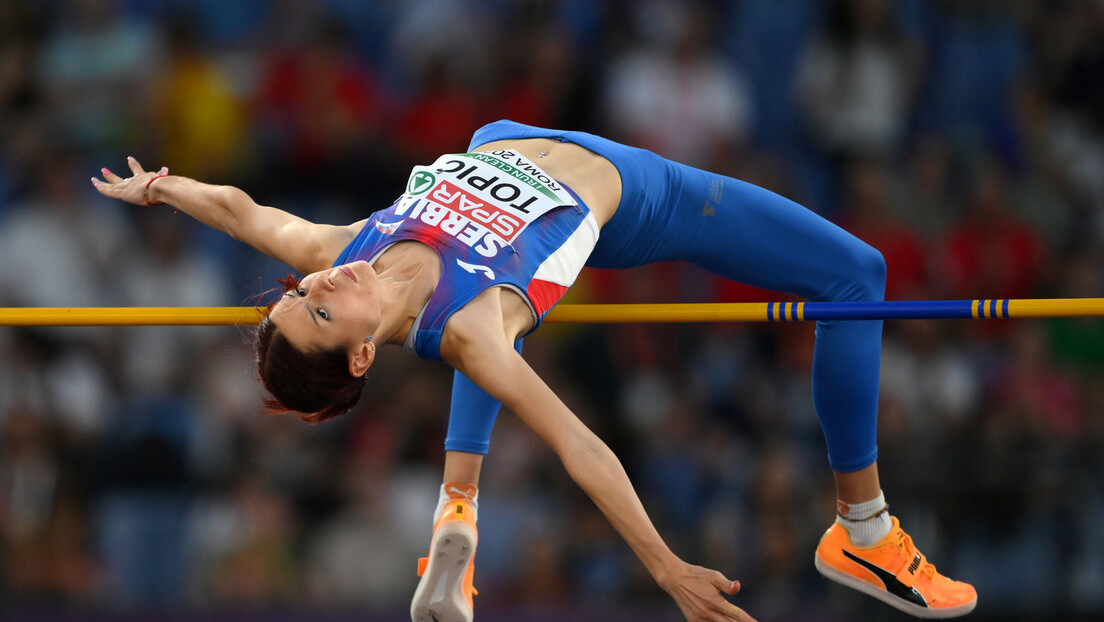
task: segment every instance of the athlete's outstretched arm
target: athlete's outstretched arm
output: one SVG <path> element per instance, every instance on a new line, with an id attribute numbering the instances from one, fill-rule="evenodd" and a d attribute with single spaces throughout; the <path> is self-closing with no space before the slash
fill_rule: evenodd
<path id="1" fill-rule="evenodd" d="M 213 185 L 170 174 L 165 167 L 156 172 L 146 172 L 134 158 L 127 158 L 132 177 L 123 178 L 103 168 L 104 181 L 93 177 L 92 183 L 102 195 L 139 205 L 169 204 L 211 227 L 221 231 L 292 267 L 302 273 L 307 274 L 328 268 L 363 225 L 363 221 L 346 227 L 316 224 L 279 209 L 258 205 L 244 191 L 231 186 Z"/>
<path id="2" fill-rule="evenodd" d="M 574 480 L 591 498 L 642 561 L 660 586 L 674 598 L 689 622 L 754 621 L 749 615 L 722 597 L 721 592 L 735 594 L 740 584 L 724 577 L 720 572 L 689 564 L 678 558 L 667 546 L 648 517 L 620 462 L 610 449 L 570 411 L 514 350 L 494 322 L 450 322 L 451 327 L 442 343 L 442 356 L 451 364 L 517 415 L 553 448 Z"/>

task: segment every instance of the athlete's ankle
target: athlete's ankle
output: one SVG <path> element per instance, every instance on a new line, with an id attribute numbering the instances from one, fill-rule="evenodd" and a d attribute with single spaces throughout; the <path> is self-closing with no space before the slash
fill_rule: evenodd
<path id="1" fill-rule="evenodd" d="M 471 506 L 474 515 L 477 519 L 478 511 L 478 488 L 476 484 L 453 482 L 449 481 L 442 484 L 439 495 L 439 501 L 433 516 L 435 521 L 440 518 L 446 507 L 451 501 L 462 500 L 467 501 Z"/>
<path id="2" fill-rule="evenodd" d="M 864 548 L 872 546 L 889 534 L 892 524 L 883 492 L 875 498 L 858 504 L 849 504 L 842 501 L 837 501 L 837 520 L 846 530 L 853 545 L 860 548 Z"/>

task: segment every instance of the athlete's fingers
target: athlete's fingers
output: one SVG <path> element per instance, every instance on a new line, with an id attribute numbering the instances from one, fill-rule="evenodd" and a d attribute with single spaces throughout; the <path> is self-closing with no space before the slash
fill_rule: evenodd
<path id="1" fill-rule="evenodd" d="M 128 156 L 127 161 L 130 168 L 132 172 L 135 176 L 145 173 L 141 166 L 135 158 Z"/>
<path id="2" fill-rule="evenodd" d="M 730 580 L 723 576 L 720 572 L 716 572 L 711 578 L 712 584 L 721 592 L 725 594 L 733 595 L 740 591 L 741 586 L 739 582 L 734 580 Z M 743 622 L 756 622 L 753 618 L 743 610 L 730 602 L 724 600 L 723 609 L 723 613 L 726 618 Z"/>
<path id="3" fill-rule="evenodd" d="M 119 185 L 101 180 L 93 176 L 91 180 L 94 187 L 99 193 L 110 198 L 121 198 L 121 194 L 120 185 Z"/>
<path id="4" fill-rule="evenodd" d="M 108 168 L 105 167 L 100 170 L 105 180 L 111 183 L 118 183 L 122 181 L 122 178 L 110 171 Z"/>
<path id="5" fill-rule="evenodd" d="M 727 579 L 719 572 L 715 572 L 711 579 L 711 583 L 721 592 L 732 595 L 737 593 L 740 588 L 739 582 Z"/>
<path id="6" fill-rule="evenodd" d="M 727 618 L 741 622 L 758 622 L 743 610 L 734 605 L 730 605 L 730 609 L 725 614 Z"/>

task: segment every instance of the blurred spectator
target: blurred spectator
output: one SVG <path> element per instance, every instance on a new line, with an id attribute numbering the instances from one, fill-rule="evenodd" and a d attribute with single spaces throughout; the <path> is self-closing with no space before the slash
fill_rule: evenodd
<path id="1" fill-rule="evenodd" d="M 4 460 L 0 469 L 0 523 L 6 539 L 13 544 L 32 539 L 44 531 L 55 502 L 59 475 L 56 457 L 52 455 L 47 437 L 50 432 L 40 414 L 25 408 L 12 408 L 9 415 L 4 421 L 2 439 Z"/>
<path id="2" fill-rule="evenodd" d="M 1003 420 L 999 425 L 1038 439 L 1074 439 L 1083 432 L 1085 415 L 1082 395 L 1072 377 L 1057 366 L 1048 354 L 1045 342 L 1045 331 L 1038 323 L 1022 322 L 1015 325 L 1009 336 L 1010 344 L 1009 357 L 997 371 L 994 390 L 994 405 L 1001 410 Z"/>
<path id="3" fill-rule="evenodd" d="M 245 106 L 240 94 L 230 82 L 231 78 L 219 66 L 216 59 L 204 50 L 191 20 L 181 15 L 168 24 L 166 71 L 158 75 L 151 83 L 155 105 L 153 130 L 160 143 L 162 161 L 151 165 L 167 164 L 174 173 L 213 182 L 241 179 L 252 163 Z"/>
<path id="4" fill-rule="evenodd" d="M 890 211 L 915 230 L 917 234 L 929 239 L 942 233 L 958 215 L 959 207 L 955 192 L 956 184 L 955 172 L 957 168 L 952 147 L 945 137 L 935 134 L 927 134 L 917 137 L 906 153 L 903 172 L 889 181 L 890 193 L 887 206 Z"/>
<path id="5" fill-rule="evenodd" d="M 1041 172 L 1062 183 L 1069 200 L 1086 212 L 1084 231 L 1072 233 L 1099 247 L 1100 232 L 1104 230 L 1104 170 L 1104 91 L 1093 77 L 1104 70 L 1104 10 L 1096 2 L 1063 2 L 1036 7 L 1036 57 L 1031 77 L 1038 101 L 1030 101 L 1027 136 L 1033 157 L 1038 158 Z"/>
<path id="6" fill-rule="evenodd" d="M 503 34 L 502 49 L 521 49 L 525 47 L 531 50 L 529 54 L 513 57 L 501 63 L 503 72 L 497 78 L 499 92 L 492 96 L 493 117 L 512 120 L 529 125 L 570 129 L 585 129 L 588 120 L 584 105 L 587 67 L 579 61 L 578 53 L 561 28 L 545 26 L 520 26 L 515 30 Z"/>
<path id="7" fill-rule="evenodd" d="M 922 48 L 897 22 L 889 0 L 834 0 L 828 6 L 823 28 L 813 37 L 804 51 L 795 77 L 802 110 L 816 145 L 832 160 L 854 157 L 886 158 L 898 153 L 908 130 L 919 87 L 922 83 L 924 62 Z"/>
<path id="8" fill-rule="evenodd" d="M 406 4 L 393 29 L 390 50 L 392 63 L 402 71 L 400 83 L 407 93 L 393 127 L 399 155 L 404 162 L 430 163 L 443 153 L 455 152 L 466 147 L 475 129 L 495 119 L 492 111 L 484 110 L 483 94 L 493 78 L 496 63 L 490 49 L 496 22 L 488 7 L 471 0 L 418 0 Z"/>
<path id="9" fill-rule="evenodd" d="M 399 83 L 406 87 L 416 89 L 426 81 L 426 75 L 439 71 L 473 87 L 486 77 L 487 68 L 496 64 L 489 48 L 499 16 L 489 3 L 476 0 L 415 0 L 402 3 L 391 27 L 388 54 L 388 61 L 399 77 Z"/>
<path id="10" fill-rule="evenodd" d="M 186 551 L 186 524 L 191 499 L 190 490 L 191 475 L 187 458 L 195 405 L 185 397 L 168 392 L 135 394 L 123 404 L 117 423 L 96 446 L 93 467 L 98 488 L 93 517 L 98 556 L 102 559 L 108 579 L 107 592 L 113 600 L 134 607 L 179 606 L 186 602 L 189 573 Z"/>
<path id="11" fill-rule="evenodd" d="M 342 497 L 347 503 L 345 508 L 313 530 L 305 559 L 304 574 L 313 599 L 324 606 L 338 603 L 368 606 L 378 610 L 400 612 L 409 607 L 409 598 L 417 585 L 417 574 L 413 571 L 417 558 L 427 554 L 422 541 L 415 544 L 399 536 L 412 517 L 432 514 L 432 491 L 439 479 L 431 474 L 417 479 L 425 503 L 419 508 L 423 514 L 409 514 L 407 505 L 400 503 L 400 491 L 394 490 L 406 480 L 394 466 L 393 439 L 381 439 L 365 446 L 354 454 L 340 477 L 343 481 Z"/>
<path id="12" fill-rule="evenodd" d="M 697 439 L 701 437 L 704 426 L 700 405 L 694 403 L 685 395 L 673 394 L 656 400 L 652 407 L 656 412 L 639 432 L 643 446 L 640 450 L 641 456 L 646 456 L 635 467 L 642 496 L 654 507 L 653 520 L 674 535 L 676 546 L 680 535 L 694 532 L 702 516 L 706 495 L 705 471 L 700 463 L 701 457 L 693 450 Z"/>
<path id="13" fill-rule="evenodd" d="M 299 584 L 299 569 L 293 549 L 293 539 L 296 526 L 294 513 L 288 498 L 255 474 L 243 474 L 235 483 L 231 496 L 224 501 L 226 505 L 220 513 L 227 522 L 223 527 L 226 537 L 221 540 L 221 547 L 203 589 L 212 602 L 237 609 L 264 609 L 299 601 L 301 597 L 294 588 Z"/>
<path id="14" fill-rule="evenodd" d="M 55 599 L 82 602 L 91 600 L 100 583 L 98 567 L 87 549 L 88 536 L 84 527 L 84 511 L 74 490 L 73 476 L 63 466 L 63 458 L 53 441 L 58 429 L 49 425 L 39 412 L 24 408 L 14 408 L 7 417 L 0 420 L 0 544 L 0 578 L 3 582 L 0 594 L 9 594 L 13 601 L 46 601 Z"/>
<path id="15" fill-rule="evenodd" d="M 133 149 L 144 138 L 142 127 L 150 125 L 148 89 L 151 80 L 164 72 L 163 51 L 152 25 L 130 19 L 117 0 L 63 0 L 57 14 L 60 20 L 51 24 L 36 69 L 40 76 L 46 97 L 47 112 L 55 129 L 74 144 L 84 149 L 87 156 L 117 159 L 120 151 Z"/>
<path id="16" fill-rule="evenodd" d="M 975 142 L 981 140 L 1001 141 L 1011 152 L 1018 148 L 1011 135 L 1012 115 L 1008 104 L 1013 90 L 1025 71 L 1029 48 L 1028 37 L 1023 18 L 1025 8 L 1033 4 L 1014 5 L 998 0 L 972 0 L 963 2 L 939 2 L 937 8 L 927 19 L 936 30 L 927 43 L 930 70 L 922 108 L 922 127 L 947 134 L 957 141 Z"/>
<path id="17" fill-rule="evenodd" d="M 0 4 L 0 218 L 3 217 L 6 200 L 20 190 L 25 155 L 22 151 L 29 138 L 26 134 L 41 129 L 42 84 L 36 79 L 35 64 L 43 27 L 40 17 L 28 4 L 19 0 L 2 0 Z"/>
<path id="18" fill-rule="evenodd" d="M 39 96 L 39 85 L 34 72 L 33 61 L 37 47 L 41 45 L 42 27 L 38 14 L 26 3 L 13 0 L 4 0 L 0 5 L 0 110 L 4 113 L 0 120 L 0 126 L 5 136 L 15 121 L 25 119 L 34 114 Z"/>
<path id="19" fill-rule="evenodd" d="M 887 332 L 883 349 L 881 383 L 880 389 L 883 403 L 880 432 L 885 440 L 901 440 L 905 446 L 922 442 L 925 447 L 932 447 L 933 436 L 969 428 L 983 402 L 984 394 L 983 378 L 978 369 L 978 363 L 933 320 L 919 320 L 893 325 Z M 890 404 L 898 407 L 891 410 Z"/>
<path id="20" fill-rule="evenodd" d="M 325 15 L 314 5 L 286 1 L 272 17 L 270 28 L 291 30 L 291 34 L 279 40 L 278 49 L 263 58 L 255 108 L 255 131 L 259 140 L 260 170 L 273 181 L 271 189 L 282 196 L 291 193 L 291 198 L 316 197 L 326 200 L 341 200 L 347 204 L 340 216 L 330 215 L 352 223 L 368 214 L 363 210 L 382 195 L 390 203 L 393 191 L 381 191 L 378 186 L 392 184 L 396 165 L 387 150 L 386 136 L 389 96 L 376 80 L 376 71 L 357 56 L 341 23 Z"/>
<path id="21" fill-rule="evenodd" d="M 607 133 L 625 142 L 655 151 L 673 160 L 719 172 L 733 169 L 732 161 L 749 140 L 753 116 L 750 86 L 740 72 L 717 49 L 715 43 L 717 16 L 706 2 L 679 3 L 668 0 L 648 0 L 630 4 L 630 17 L 640 37 L 638 44 L 629 47 L 610 61 L 604 105 Z"/>
<path id="22" fill-rule="evenodd" d="M 792 614 L 801 604 L 797 596 L 800 586 L 799 577 L 808 570 L 802 559 L 801 551 L 806 550 L 810 544 L 803 529 L 804 497 L 809 491 L 802 485 L 798 474 L 802 464 L 792 446 L 786 445 L 767 447 L 761 456 L 752 491 L 756 507 L 760 508 L 758 524 L 749 527 L 759 531 L 757 557 L 760 561 L 759 580 L 761 593 L 757 599 L 757 615 L 770 615 L 782 618 Z"/>
<path id="23" fill-rule="evenodd" d="M 937 259 L 938 288 L 942 296 L 957 299 L 1004 298 L 1029 298 L 1037 290 L 1047 252 L 1041 236 L 1029 227 L 1015 214 L 1009 197 L 1010 181 L 1007 171 L 993 158 L 984 158 L 973 168 L 965 212 L 945 231 Z"/>
<path id="24" fill-rule="evenodd" d="M 441 154 L 452 152 L 466 148 L 474 131 L 480 126 L 494 119 L 482 111 L 482 100 L 479 94 L 481 88 L 463 76 L 456 73 L 448 59 L 443 56 L 427 59 L 416 92 L 403 107 L 395 127 L 395 138 L 400 155 L 404 161 L 430 164 Z"/>
<path id="25" fill-rule="evenodd" d="M 135 238 L 120 207 L 94 200 L 88 190 L 86 177 L 69 154 L 44 149 L 37 152 L 30 168 L 32 178 L 27 195 L 11 206 L 0 230 L 0 264 L 5 268 L 0 273 L 0 301 L 9 306 L 107 306 L 118 291 L 108 275 L 116 268 L 125 244 Z"/>

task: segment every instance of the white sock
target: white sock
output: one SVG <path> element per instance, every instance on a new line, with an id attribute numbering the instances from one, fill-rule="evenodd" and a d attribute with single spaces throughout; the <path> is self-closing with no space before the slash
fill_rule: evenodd
<path id="1" fill-rule="evenodd" d="M 478 491 L 473 485 L 465 486 L 461 489 L 450 482 L 442 484 L 439 495 L 439 501 L 433 516 L 434 524 L 443 513 L 447 504 L 453 499 L 458 498 L 463 498 L 470 502 L 476 521 L 478 514 Z"/>
<path id="2" fill-rule="evenodd" d="M 872 500 L 858 504 L 847 504 L 842 501 L 838 502 L 838 522 L 847 530 L 852 544 L 861 548 L 870 547 L 889 534 L 892 524 L 884 495 L 880 490 L 878 497 Z"/>

